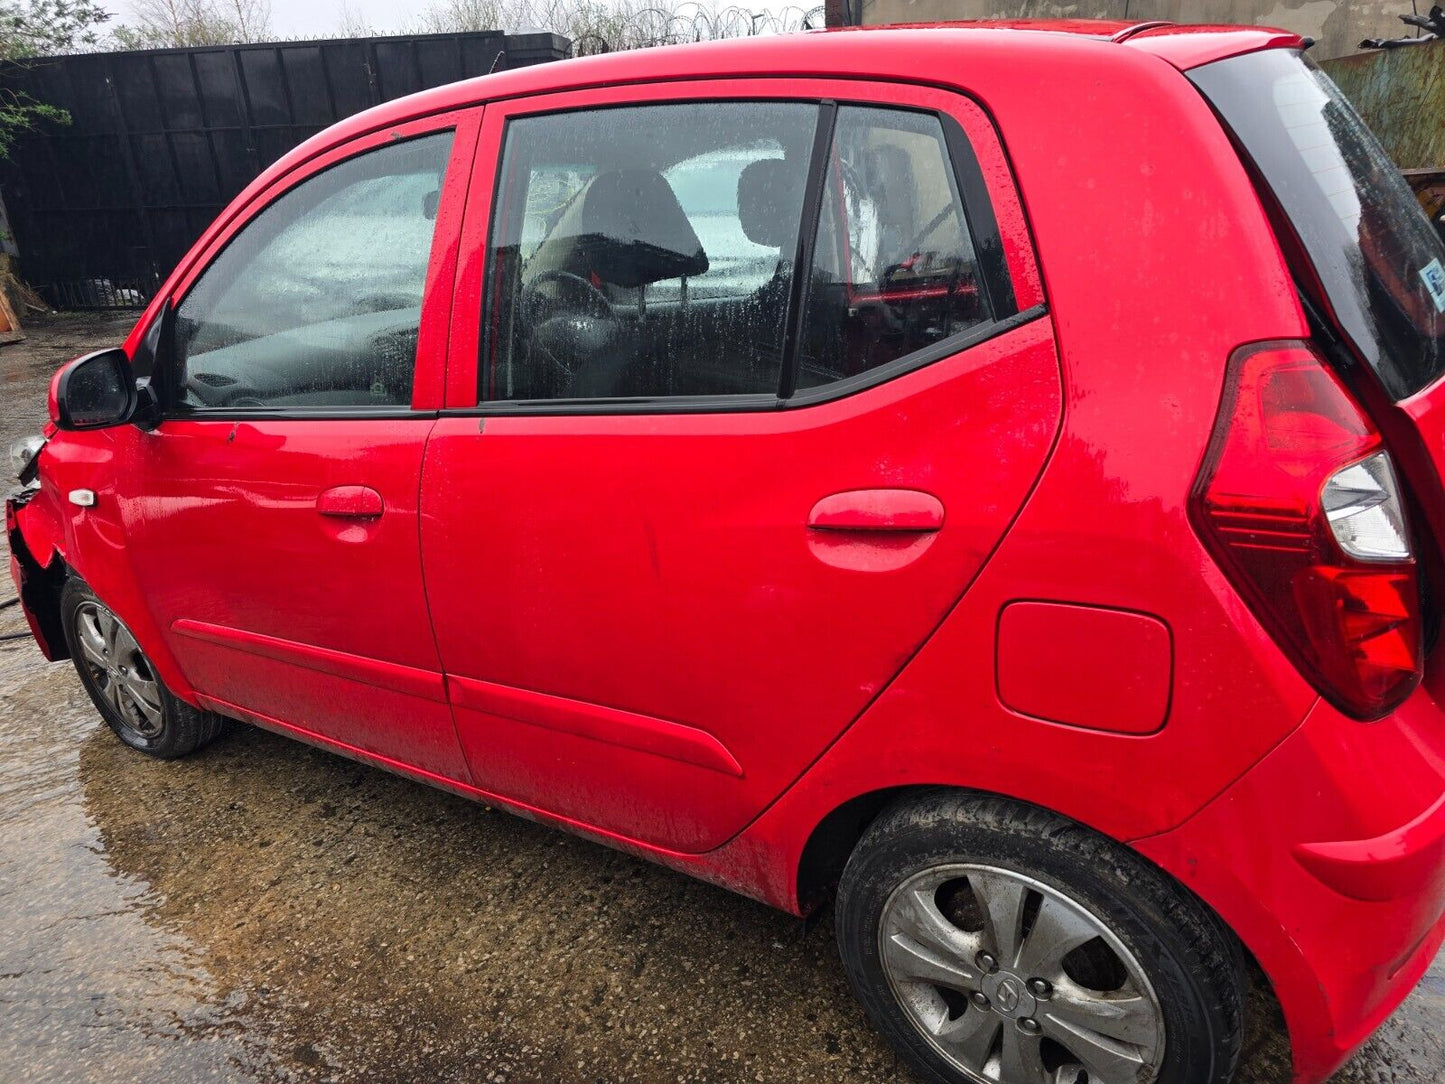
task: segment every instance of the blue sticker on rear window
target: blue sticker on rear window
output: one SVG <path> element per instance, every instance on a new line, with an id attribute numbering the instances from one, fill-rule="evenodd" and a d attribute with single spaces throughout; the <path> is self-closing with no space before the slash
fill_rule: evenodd
<path id="1" fill-rule="evenodd" d="M 1445 314 L 1445 269 L 1442 265 L 1440 259 L 1436 258 L 1420 271 L 1420 276 L 1431 296 L 1438 311 Z"/>

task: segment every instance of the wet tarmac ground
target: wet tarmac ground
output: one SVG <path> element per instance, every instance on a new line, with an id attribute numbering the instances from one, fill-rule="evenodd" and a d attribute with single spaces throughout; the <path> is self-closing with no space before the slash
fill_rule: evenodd
<path id="1" fill-rule="evenodd" d="M 798 919 L 563 834 L 239 724 L 211 748 L 183 761 L 162 764 L 126 751 L 100 722 L 68 664 L 50 666 L 27 640 L 0 642 L 0 1082 L 255 1080 L 596 1082 L 647 1081 L 886 1082 L 909 1080 L 847 993 L 827 917 L 806 935 Z M 52 318 L 20 345 L 0 347 L 0 448 L 41 427 L 48 376 L 64 358 L 121 340 L 126 321 L 95 316 Z M 1442 956 L 1405 1005 L 1339 1076 L 1340 1084 L 1445 1081 L 1445 960 Z M 1280 1028 L 1266 999 L 1256 997 L 1243 1083 L 1288 1079 Z M 0 609 L 0 637 L 23 629 L 23 618 L 13 607 Z M 7 578 L 0 582 L 0 603 L 14 595 Z"/>

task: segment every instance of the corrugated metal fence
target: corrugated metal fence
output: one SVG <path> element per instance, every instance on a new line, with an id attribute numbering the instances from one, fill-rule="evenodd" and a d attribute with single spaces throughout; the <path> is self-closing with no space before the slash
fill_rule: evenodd
<path id="1" fill-rule="evenodd" d="M 508 35 L 482 32 L 80 55 L 11 64 L 0 70 L 0 84 L 71 112 L 71 125 L 42 124 L 19 140 L 9 162 L 0 163 L 0 181 L 25 277 L 60 307 L 128 307 L 141 303 L 228 201 L 273 160 L 334 121 L 372 105 L 446 82 L 564 57 L 571 47 L 567 39 L 551 34 Z"/>

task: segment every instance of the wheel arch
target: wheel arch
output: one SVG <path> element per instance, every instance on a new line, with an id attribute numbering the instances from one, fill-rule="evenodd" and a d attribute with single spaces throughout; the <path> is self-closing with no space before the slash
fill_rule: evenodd
<path id="1" fill-rule="evenodd" d="M 972 795 L 1020 802 L 1072 821 L 1094 832 L 1092 826 L 1058 811 L 1013 796 L 966 786 L 935 784 L 908 784 L 877 789 L 851 797 L 834 807 L 813 827 L 801 851 L 796 870 L 796 897 L 802 914 L 814 912 L 831 898 L 847 862 L 871 824 L 889 807 L 902 801 L 920 798 L 927 793 Z M 1118 840 L 1113 841 L 1129 849 L 1194 898 L 1214 917 L 1238 946 L 1246 965 L 1247 991 L 1246 1013 L 1276 1020 L 1286 1045 L 1293 1055 L 1293 1030 L 1283 1013 L 1274 978 L 1260 960 L 1254 948 L 1212 902 L 1179 877 L 1147 851 Z"/>
<path id="2" fill-rule="evenodd" d="M 1096 828 L 1062 811 L 1007 793 L 952 783 L 910 783 L 878 788 L 855 795 L 830 809 L 813 827 L 801 849 L 795 872 L 795 889 L 798 908 L 805 915 L 828 899 L 853 851 L 874 820 L 887 809 L 903 801 L 919 798 L 930 793 L 941 795 L 966 795 L 1017 802 L 1069 820 L 1095 832 Z M 1097 833 L 1109 839 L 1108 833 Z"/>
<path id="3" fill-rule="evenodd" d="M 838 882 L 849 857 L 871 824 L 883 810 L 906 796 L 932 789 L 925 785 L 904 785 L 879 789 L 856 796 L 835 807 L 814 826 L 802 848 L 795 873 L 795 891 L 800 911 L 807 914 L 826 902 Z"/>

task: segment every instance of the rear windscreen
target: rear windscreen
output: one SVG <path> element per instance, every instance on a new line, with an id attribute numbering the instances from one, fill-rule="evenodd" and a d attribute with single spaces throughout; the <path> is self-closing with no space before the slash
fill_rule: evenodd
<path id="1" fill-rule="evenodd" d="M 1397 401 L 1421 390 L 1445 372 L 1445 247 L 1400 172 L 1333 82 L 1297 51 L 1266 50 L 1202 66 L 1188 74 L 1228 124 L 1290 222 L 1313 269 L 1341 331 Z"/>

